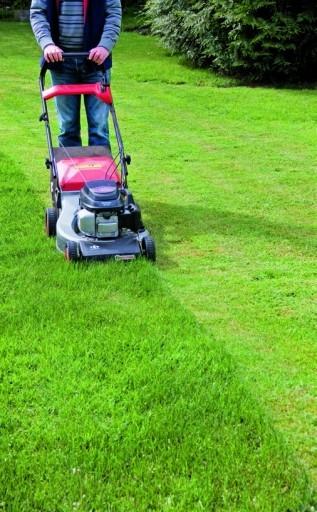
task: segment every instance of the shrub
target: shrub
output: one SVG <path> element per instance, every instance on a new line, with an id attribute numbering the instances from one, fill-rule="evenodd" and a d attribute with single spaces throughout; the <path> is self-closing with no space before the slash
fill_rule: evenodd
<path id="1" fill-rule="evenodd" d="M 295 2 L 290 0 L 208 0 L 148 0 L 146 10 L 153 32 L 159 35 L 166 47 L 172 51 L 181 53 L 197 65 L 209 65 L 224 73 L 250 77 L 257 80 L 281 79 L 286 77 L 292 79 L 316 78 L 317 74 L 317 5 L 311 0 L 299 0 Z"/>
<path id="2" fill-rule="evenodd" d="M 23 10 L 27 11 L 29 9 L 30 5 L 30 0 L 0 0 L 0 19 L 13 19 L 15 12 L 16 11 Z"/>
<path id="3" fill-rule="evenodd" d="M 145 2 L 145 0 L 123 0 L 121 1 L 122 5 L 124 11 L 127 8 L 133 8 L 138 9 L 144 6 Z"/>
<path id="4" fill-rule="evenodd" d="M 18 10 L 20 9 L 25 10 L 29 9 L 30 5 L 31 2 L 28 0 L 14 0 L 16 1 L 10 2 L 11 9 L 12 7 L 13 11 L 14 9 Z"/>

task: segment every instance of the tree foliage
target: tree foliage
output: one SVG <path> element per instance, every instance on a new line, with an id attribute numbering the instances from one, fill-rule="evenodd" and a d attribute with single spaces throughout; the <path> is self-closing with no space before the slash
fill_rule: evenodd
<path id="1" fill-rule="evenodd" d="M 152 0 L 148 0 L 146 10 L 153 32 L 159 35 L 167 48 L 174 52 L 180 52 L 197 65 L 206 65 L 211 66 L 225 73 L 247 76 L 253 79 L 262 80 L 273 78 L 307 79 L 317 77 L 317 3 L 311 0 Z"/>

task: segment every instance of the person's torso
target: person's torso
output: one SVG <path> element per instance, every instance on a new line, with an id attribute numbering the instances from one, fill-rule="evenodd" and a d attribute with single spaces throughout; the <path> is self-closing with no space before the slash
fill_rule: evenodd
<path id="1" fill-rule="evenodd" d="M 70 49 L 80 51 L 83 49 L 84 37 L 84 15 L 83 0 L 60 0 L 59 5 L 59 14 L 58 18 L 59 30 L 59 39 L 60 45 L 64 50 Z"/>

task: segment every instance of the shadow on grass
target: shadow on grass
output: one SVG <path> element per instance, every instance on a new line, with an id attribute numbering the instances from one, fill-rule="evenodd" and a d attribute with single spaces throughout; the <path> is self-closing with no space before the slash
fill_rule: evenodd
<path id="1" fill-rule="evenodd" d="M 308 256 L 315 256 L 317 247 L 315 230 L 283 222 L 273 222 L 258 216 L 229 211 L 225 211 L 196 205 L 186 205 L 182 206 L 169 203 L 144 201 L 142 205 L 147 213 L 146 223 L 151 230 L 159 248 L 159 252 L 164 260 L 164 266 L 177 266 L 176 262 L 167 256 L 169 244 L 178 244 L 191 241 L 194 236 L 204 235 L 209 233 L 238 239 L 243 243 L 254 244 L 256 238 L 264 244 L 274 244 L 278 246 L 286 243 L 296 250 Z M 174 230 L 175 236 L 170 235 Z"/>

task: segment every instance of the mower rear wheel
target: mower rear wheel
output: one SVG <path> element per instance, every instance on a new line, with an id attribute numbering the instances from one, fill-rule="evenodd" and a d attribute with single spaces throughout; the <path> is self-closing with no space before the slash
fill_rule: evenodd
<path id="1" fill-rule="evenodd" d="M 144 253 L 145 257 L 149 260 L 155 262 L 156 260 L 156 252 L 155 243 L 152 237 L 148 236 L 146 236 L 142 241 Z"/>
<path id="2" fill-rule="evenodd" d="M 53 207 L 49 207 L 51 208 L 46 208 L 45 217 L 45 229 L 47 236 L 52 237 L 56 236 L 56 226 L 58 218 L 58 210 Z"/>
<path id="3" fill-rule="evenodd" d="M 64 254 L 66 260 L 69 261 L 79 261 L 81 258 L 80 251 L 79 247 L 77 243 L 73 241 L 68 241 L 65 247 Z"/>

